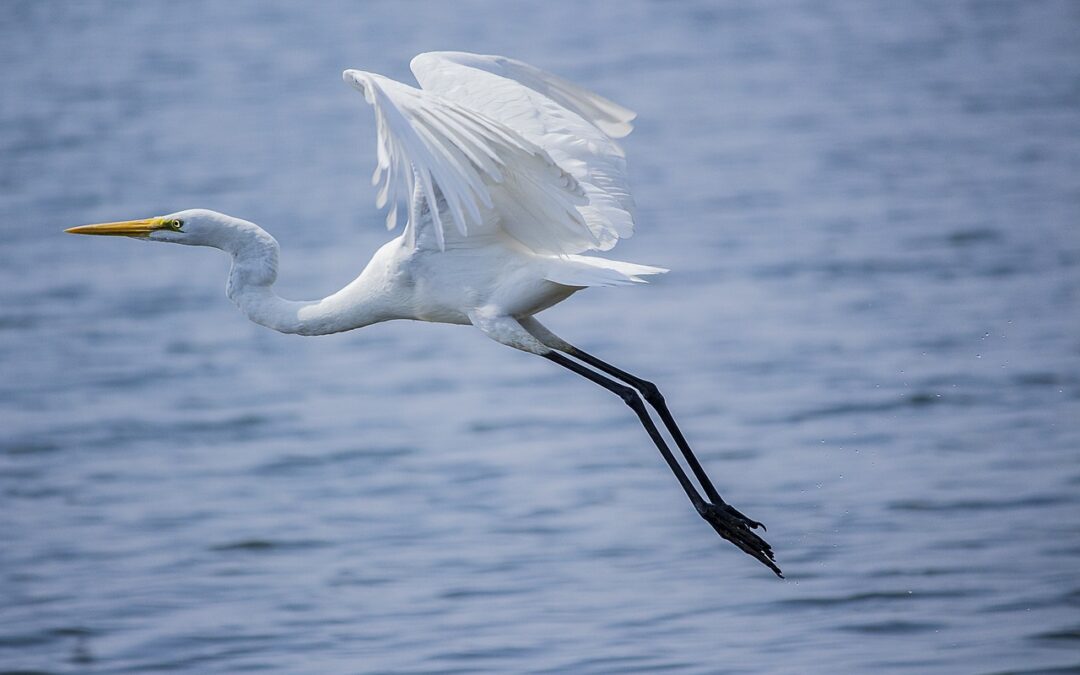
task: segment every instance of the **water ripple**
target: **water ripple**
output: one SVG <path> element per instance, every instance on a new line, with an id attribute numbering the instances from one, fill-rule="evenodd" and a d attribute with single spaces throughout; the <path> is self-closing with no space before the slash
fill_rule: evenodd
<path id="1" fill-rule="evenodd" d="M 317 9 L 281 0 L 5 3 L 0 28 L 0 229 L 0 673 L 455 673 L 1078 673 L 1080 466 L 1079 238 L 1080 76 L 1080 16 L 1066 3 L 647 2 L 571 2 L 519 3 L 504 13 L 481 1 L 388 3 L 319 2 Z M 589 290 L 544 314 L 545 324 L 587 350 L 657 383 L 725 500 L 770 524 L 768 536 L 790 581 L 778 582 L 702 524 L 632 414 L 616 399 L 542 360 L 501 348 L 469 328 L 398 322 L 316 339 L 280 335 L 246 322 L 222 294 L 229 262 L 216 251 L 62 234 L 65 227 L 207 206 L 259 222 L 283 245 L 278 287 L 287 298 L 318 298 L 350 281 L 387 236 L 362 180 L 376 151 L 371 111 L 334 74 L 353 66 L 408 80 L 407 56 L 444 44 L 511 55 L 557 71 L 637 110 L 636 130 L 624 142 L 637 204 L 637 232 L 612 255 L 673 268 L 647 287 Z"/>

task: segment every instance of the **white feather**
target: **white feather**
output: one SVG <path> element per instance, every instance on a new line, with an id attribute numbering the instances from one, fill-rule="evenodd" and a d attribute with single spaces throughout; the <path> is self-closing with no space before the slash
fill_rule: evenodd
<path id="1" fill-rule="evenodd" d="M 398 203 L 415 195 L 441 206 L 425 219 L 418 218 L 415 198 L 411 201 L 408 228 L 432 227 L 435 246 L 445 251 L 447 238 L 463 238 L 502 230 L 538 254 L 568 255 L 589 250 L 606 250 L 633 232 L 632 201 L 627 184 L 622 150 L 602 129 L 621 137 L 630 132 L 630 111 L 566 81 L 511 59 L 456 53 L 428 53 L 414 58 L 412 68 L 425 89 L 419 90 L 378 75 L 354 70 L 345 71 L 344 79 L 365 94 L 365 100 L 375 108 L 378 159 L 373 181 L 377 186 L 376 205 L 389 207 L 387 227 L 395 226 Z M 430 240 L 410 233 L 414 241 Z"/>
<path id="2" fill-rule="evenodd" d="M 450 232 L 442 216 L 448 214 L 459 237 L 466 237 L 496 223 L 535 252 L 563 254 L 591 247 L 596 239 L 578 207 L 588 207 L 586 194 L 575 178 L 559 167 L 544 150 L 501 123 L 457 103 L 374 74 L 348 69 L 343 78 L 365 94 L 365 100 L 375 108 L 378 155 L 376 182 L 380 184 L 376 203 L 390 205 L 389 226 L 394 222 L 396 205 L 418 187 L 429 204 L 443 199 L 447 209 L 432 209 L 431 219 L 438 248 L 444 249 Z M 491 220 L 482 211 L 503 207 L 511 200 L 516 206 L 514 219 Z M 410 208 L 410 226 L 420 226 L 414 208 Z"/>
<path id="3" fill-rule="evenodd" d="M 633 112 L 563 79 L 519 61 L 499 56 L 487 56 L 456 52 L 433 52 L 417 55 L 409 65 L 423 88 L 512 128 L 524 138 L 542 148 L 555 163 L 577 180 L 588 200 L 576 206 L 591 235 L 588 241 L 579 238 L 564 242 L 559 250 L 564 253 L 611 249 L 618 239 L 632 235 L 634 202 L 630 194 L 623 151 L 611 137 L 625 137 L 632 129 Z M 533 237 L 515 233 L 515 222 L 503 225 L 522 241 Z"/>

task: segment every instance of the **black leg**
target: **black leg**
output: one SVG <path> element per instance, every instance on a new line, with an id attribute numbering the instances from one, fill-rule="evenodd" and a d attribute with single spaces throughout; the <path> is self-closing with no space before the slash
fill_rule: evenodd
<path id="1" fill-rule="evenodd" d="M 596 368 L 634 387 L 657 412 L 710 500 L 717 505 L 726 503 L 719 494 L 693 452 L 669 410 L 663 396 L 655 384 L 637 377 L 573 346 L 567 353 Z M 752 527 L 766 529 L 763 524 L 735 511 L 741 517 Z"/>
<path id="2" fill-rule="evenodd" d="M 673 435 L 712 503 L 705 501 L 687 476 L 667 445 L 650 416 L 636 387 L 627 386 L 598 373 L 553 350 L 543 356 L 618 395 L 633 410 L 695 507 L 699 514 L 711 524 L 718 534 L 768 567 L 779 576 L 784 576 L 776 565 L 770 545 L 750 530 L 760 524 L 748 519 L 721 499 L 690 450 L 670 415 L 660 397 L 660 404 L 649 401 L 657 410 Z M 632 378 L 634 382 L 649 386 L 659 397 L 659 391 L 652 385 L 620 371 L 607 364 L 602 368 L 599 359 L 590 358 L 597 362 L 596 368 L 615 370 L 612 374 L 623 379 Z"/>

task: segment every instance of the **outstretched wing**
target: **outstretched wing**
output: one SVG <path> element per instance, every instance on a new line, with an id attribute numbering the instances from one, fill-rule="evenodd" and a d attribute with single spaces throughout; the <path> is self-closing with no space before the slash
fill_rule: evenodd
<path id="1" fill-rule="evenodd" d="M 345 80 L 362 91 L 375 110 L 378 135 L 378 164 L 372 181 L 381 184 L 376 201 L 380 207 L 391 204 L 387 225 L 395 226 L 398 203 L 415 193 L 423 198 L 409 200 L 409 229 L 430 225 L 439 248 L 444 248 L 447 237 L 473 237 L 500 228 L 537 253 L 564 255 L 589 250 L 605 250 L 632 231 L 629 194 L 622 169 L 622 152 L 615 143 L 580 115 L 527 86 L 492 74 L 451 62 L 451 67 L 463 69 L 468 89 L 508 85 L 528 94 L 515 105 L 532 108 L 534 117 L 551 122 L 539 130 L 523 122 L 519 115 L 502 115 L 484 100 L 461 96 L 460 86 L 437 91 L 419 90 L 378 75 L 352 70 L 344 72 Z M 615 133 L 629 133 L 628 111 L 530 67 L 519 65 L 561 84 L 564 99 L 600 119 Z M 550 141 L 556 127 L 562 128 L 567 146 L 582 146 L 577 153 Z M 608 167 L 589 167 L 589 160 L 609 156 L 618 172 Z M 422 82 L 448 82 L 442 75 L 420 77 L 416 59 L 412 65 Z M 440 55 L 426 56 L 437 66 Z M 425 209 L 426 204 L 439 204 L 439 209 Z"/>
<path id="2" fill-rule="evenodd" d="M 614 237 L 630 236 L 633 228 L 632 216 L 634 205 L 627 180 L 625 154 L 613 139 L 627 136 L 633 128 L 630 122 L 637 116 L 634 112 L 570 82 L 525 63 L 504 57 L 455 52 L 432 52 L 417 55 L 409 65 L 422 87 L 510 127 L 549 153 L 553 160 L 578 180 L 589 198 L 588 214 L 609 221 Z"/>
<path id="3" fill-rule="evenodd" d="M 530 116 L 530 110 L 542 102 L 535 98 L 529 100 L 530 106 L 517 105 L 514 101 L 521 102 L 531 93 L 542 96 L 590 123 L 609 138 L 623 138 L 634 129 L 630 122 L 637 116 L 634 112 L 573 83 L 523 62 L 501 56 L 472 54 L 463 52 L 430 52 L 417 55 L 410 63 L 410 68 L 425 90 L 434 91 L 459 102 L 467 103 L 491 117 L 512 126 Z M 544 122 L 574 122 L 557 111 L 546 111 Z M 479 73 L 486 73 L 511 82 L 500 82 L 482 77 Z M 477 81 L 490 90 L 477 90 L 469 85 Z M 533 127 L 539 131 L 542 124 Z M 530 91 L 520 91 L 521 86 Z"/>
<path id="4" fill-rule="evenodd" d="M 372 183 L 380 184 L 376 203 L 381 207 L 391 203 L 386 225 L 394 228 L 400 200 L 409 200 L 411 227 L 418 223 L 417 200 L 410 199 L 415 185 L 429 204 L 444 203 L 459 236 L 469 236 L 497 222 L 483 211 L 503 211 L 515 206 L 514 219 L 506 229 L 523 243 L 537 251 L 562 253 L 595 238 L 575 206 L 585 202 L 584 192 L 575 179 L 556 165 L 546 152 L 503 125 L 446 99 L 371 73 L 347 69 L 343 78 L 365 94 L 365 99 L 375 108 L 378 162 Z M 431 209 L 435 238 L 440 248 L 444 248 L 448 229 L 439 209 Z"/>

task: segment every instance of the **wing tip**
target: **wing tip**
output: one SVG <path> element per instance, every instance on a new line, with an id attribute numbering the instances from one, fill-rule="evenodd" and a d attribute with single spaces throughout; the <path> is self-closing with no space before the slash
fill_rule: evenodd
<path id="1" fill-rule="evenodd" d="M 505 77 L 554 100 L 592 124 L 611 139 L 619 139 L 627 136 L 635 129 L 631 123 L 637 117 L 637 113 L 581 85 L 525 62 L 505 56 L 490 54 L 478 54 L 460 51 L 441 50 L 418 53 L 410 62 L 410 68 L 419 80 L 429 68 L 437 68 L 441 61 L 485 71 L 501 77 Z M 521 72 L 539 80 L 541 88 L 521 79 Z"/>
<path id="2" fill-rule="evenodd" d="M 347 69 L 342 72 L 342 77 L 343 81 L 367 96 L 370 93 L 369 88 L 376 86 L 380 77 L 373 73 L 355 69 Z"/>
<path id="3" fill-rule="evenodd" d="M 363 71 L 352 69 L 347 69 L 342 72 L 342 78 L 345 83 L 363 94 L 367 99 L 371 94 L 368 87 L 371 82 L 370 74 Z"/>

